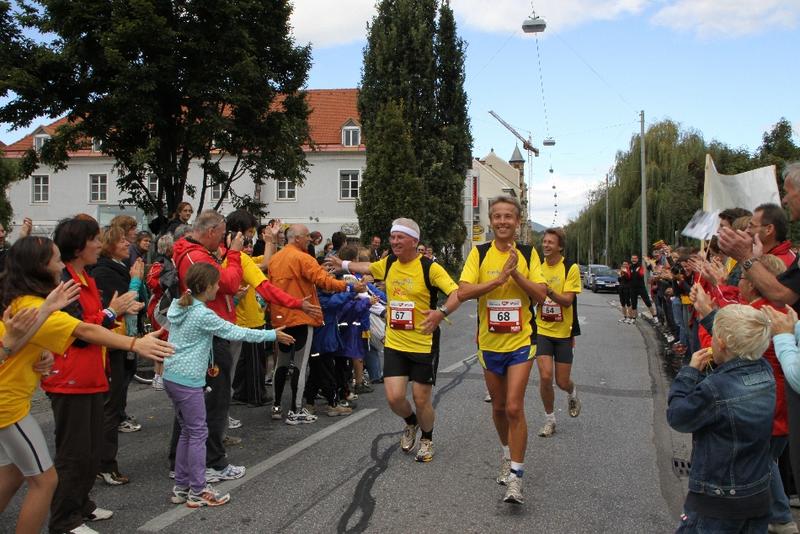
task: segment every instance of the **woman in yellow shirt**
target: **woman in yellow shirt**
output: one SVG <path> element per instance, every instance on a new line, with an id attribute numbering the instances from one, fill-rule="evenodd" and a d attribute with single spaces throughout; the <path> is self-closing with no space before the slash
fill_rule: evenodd
<path id="1" fill-rule="evenodd" d="M 39 237 L 27 237 L 17 241 L 8 252 L 6 270 L 0 279 L 0 306 L 8 318 L 19 316 L 25 319 L 26 309 L 38 309 L 39 328 L 30 328 L 28 338 L 16 343 L 23 346 L 0 364 L 0 444 L 0 513 L 25 480 L 30 486 L 18 518 L 17 532 L 38 532 L 46 516 L 58 479 L 41 430 L 30 415 L 31 398 L 41 376 L 33 367 L 42 357 L 43 351 L 62 354 L 77 339 L 90 343 L 116 348 L 129 348 L 148 358 L 159 360 L 173 353 L 171 345 L 151 335 L 139 339 L 118 335 L 98 325 L 83 322 L 62 311 L 56 311 L 77 297 L 74 290 L 77 284 L 58 284 L 64 265 L 61 261 L 59 250 L 50 239 Z M 58 296 L 45 299 L 54 289 L 61 293 L 67 291 L 68 297 Z M 77 523 L 69 529 L 81 526 Z"/>

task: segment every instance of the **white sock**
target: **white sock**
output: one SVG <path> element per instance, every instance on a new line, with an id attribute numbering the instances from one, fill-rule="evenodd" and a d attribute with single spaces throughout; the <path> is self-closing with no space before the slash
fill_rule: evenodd
<path id="1" fill-rule="evenodd" d="M 516 462 L 511 461 L 510 471 L 510 478 L 515 478 L 522 475 L 524 471 L 524 463 Z"/>
<path id="2" fill-rule="evenodd" d="M 549 421 L 555 422 L 555 417 L 554 413 L 546 413 L 546 420 Z"/>
<path id="3" fill-rule="evenodd" d="M 503 452 L 503 458 L 506 460 L 510 460 L 510 449 L 508 445 L 501 445 Z"/>
<path id="4" fill-rule="evenodd" d="M 571 391 L 568 395 L 570 399 L 575 399 L 577 396 L 577 388 L 574 384 L 572 392 Z"/>

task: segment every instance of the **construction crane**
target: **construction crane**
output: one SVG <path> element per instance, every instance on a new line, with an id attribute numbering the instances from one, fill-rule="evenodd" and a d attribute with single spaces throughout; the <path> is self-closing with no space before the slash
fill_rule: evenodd
<path id="1" fill-rule="evenodd" d="M 489 113 L 491 115 L 496 119 L 504 126 L 521 141 L 525 150 L 532 153 L 537 157 L 539 156 L 539 149 L 533 146 L 530 137 L 527 140 L 514 128 L 493 111 L 490 110 Z"/>

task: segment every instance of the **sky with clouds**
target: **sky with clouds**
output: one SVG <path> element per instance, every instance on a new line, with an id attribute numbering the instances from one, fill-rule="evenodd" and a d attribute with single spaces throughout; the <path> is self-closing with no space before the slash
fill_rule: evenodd
<path id="1" fill-rule="evenodd" d="M 467 45 L 466 73 L 475 155 L 481 157 L 493 149 L 507 159 L 514 149 L 515 138 L 487 113 L 492 109 L 542 148 L 540 157 L 534 160 L 531 185 L 532 219 L 543 224 L 564 223 L 579 212 L 590 189 L 598 185 L 612 166 L 616 152 L 627 148 L 632 135 L 639 132 L 639 110 L 644 110 L 646 124 L 668 118 L 726 144 L 753 150 L 759 146 L 763 132 L 783 116 L 789 119 L 800 133 L 800 101 L 796 96 L 800 75 L 794 67 L 800 44 L 800 3 L 796 0 L 552 0 L 534 2 L 535 13 L 547 21 L 547 30 L 537 36 L 523 34 L 520 24 L 533 10 L 530 2 L 522 0 L 451 0 L 461 35 Z M 314 60 L 309 82 L 311 88 L 358 86 L 367 24 L 376 13 L 373 0 L 296 0 L 292 21 L 297 41 L 312 43 Z M 555 137 L 555 147 L 541 147 L 544 137 Z"/>
<path id="2" fill-rule="evenodd" d="M 541 224 L 564 223 L 579 212 L 590 189 L 598 185 L 613 164 L 616 152 L 627 148 L 632 135 L 639 132 L 639 111 L 644 109 L 646 124 L 668 118 L 697 131 L 708 140 L 715 139 L 735 147 L 758 148 L 763 132 L 783 116 L 791 121 L 800 133 L 800 74 L 796 66 L 800 40 L 800 0 L 540 0 L 533 3 L 523 0 L 451 0 L 460 34 L 467 44 L 466 87 L 469 98 L 475 156 L 482 157 L 493 149 L 502 157 L 511 157 L 516 139 L 487 113 L 492 109 L 543 150 L 528 171 L 533 219 Z M 313 62 L 308 88 L 355 87 L 359 84 L 367 24 L 375 14 L 375 0 L 294 0 L 292 23 L 297 43 L 312 43 Z M 524 35 L 520 24 L 533 10 L 548 22 L 544 34 Z M 0 125 L 0 140 L 9 144 L 26 132 L 9 132 Z M 545 136 L 556 139 L 555 147 L 542 147 Z"/>

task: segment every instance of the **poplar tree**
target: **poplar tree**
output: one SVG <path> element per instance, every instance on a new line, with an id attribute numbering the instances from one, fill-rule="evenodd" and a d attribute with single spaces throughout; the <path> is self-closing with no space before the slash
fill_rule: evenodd
<path id="1" fill-rule="evenodd" d="M 421 228 L 423 242 L 432 246 L 449 267 L 456 267 L 461 259 L 461 248 L 465 235 L 462 196 L 466 171 L 470 166 L 472 141 L 467 114 L 467 99 L 464 90 L 464 43 L 458 36 L 452 11 L 447 3 L 439 6 L 437 0 L 382 0 L 368 29 L 359 99 L 359 108 L 367 153 L 367 167 L 357 208 L 363 239 L 378 235 L 385 239 L 388 235 L 390 219 L 384 213 L 408 216 L 413 211 Z M 398 109 L 409 136 L 410 154 L 402 161 L 380 148 L 385 143 L 400 142 L 380 130 L 390 125 L 396 130 L 395 117 L 381 117 L 386 113 L 395 114 Z M 421 186 L 402 189 L 404 197 L 394 194 L 393 185 L 400 174 L 415 177 Z M 393 166 L 388 166 L 382 158 L 392 157 Z M 366 189 L 375 194 L 364 195 Z"/>

